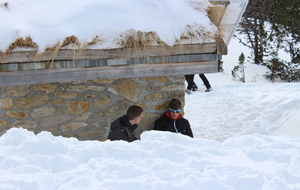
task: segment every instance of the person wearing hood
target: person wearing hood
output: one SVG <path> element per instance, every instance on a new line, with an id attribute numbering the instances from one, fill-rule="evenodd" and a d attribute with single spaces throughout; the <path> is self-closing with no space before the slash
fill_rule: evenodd
<path id="1" fill-rule="evenodd" d="M 117 140 L 122 140 L 126 141 L 131 142 L 139 139 L 134 135 L 134 131 L 137 127 L 143 116 L 142 115 L 143 110 L 141 107 L 137 106 L 130 106 L 127 111 L 125 115 L 119 118 L 112 122 L 110 129 L 109 136 L 108 134 L 108 139 L 112 141 Z"/>
<path id="2" fill-rule="evenodd" d="M 191 129 L 190 125 L 187 119 L 183 118 L 181 114 L 181 110 L 182 108 L 181 103 L 178 99 L 174 98 L 170 101 L 168 111 L 166 111 L 163 115 L 155 121 L 154 126 L 154 130 L 167 131 L 173 132 L 176 133 L 180 133 L 189 136 L 193 138 L 193 133 Z"/>

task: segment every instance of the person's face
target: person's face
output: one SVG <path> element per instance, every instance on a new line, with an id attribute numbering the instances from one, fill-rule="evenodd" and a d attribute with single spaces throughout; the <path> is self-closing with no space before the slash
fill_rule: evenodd
<path id="1" fill-rule="evenodd" d="M 169 109 L 170 111 L 170 115 L 172 119 L 176 119 L 181 111 L 181 109 Z"/>

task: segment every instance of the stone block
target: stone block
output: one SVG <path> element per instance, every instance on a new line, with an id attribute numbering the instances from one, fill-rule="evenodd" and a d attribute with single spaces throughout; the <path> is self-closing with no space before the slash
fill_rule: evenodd
<path id="1" fill-rule="evenodd" d="M 88 109 L 89 105 L 89 102 L 88 101 L 74 100 L 73 101 L 67 102 L 66 106 L 69 113 L 72 114 L 79 114 L 84 112 Z"/>
<path id="2" fill-rule="evenodd" d="M 43 95 L 34 95 L 36 96 L 24 97 L 16 99 L 16 107 L 18 107 L 20 109 L 26 109 L 36 106 L 45 104 L 49 99 L 49 96 Z"/>
<path id="3" fill-rule="evenodd" d="M 168 92 L 167 95 L 168 93 L 168 97 L 166 98 L 170 99 L 175 98 L 179 99 L 183 99 L 185 97 L 185 93 L 183 92 Z"/>
<path id="4" fill-rule="evenodd" d="M 79 97 L 86 98 L 94 98 L 99 96 L 99 94 L 94 93 L 91 93 L 87 94 L 79 94 Z"/>
<path id="5" fill-rule="evenodd" d="M 46 106 L 44 107 L 33 109 L 32 109 L 31 113 L 31 117 L 34 118 L 39 118 L 48 116 L 54 113 L 55 113 L 55 108 L 53 107 Z"/>
<path id="6" fill-rule="evenodd" d="M 76 86 L 69 86 L 67 89 L 67 91 L 72 91 L 83 92 L 87 90 L 87 87 L 84 85 L 78 85 Z"/>
<path id="7" fill-rule="evenodd" d="M 184 83 L 185 81 L 185 77 L 182 75 L 178 76 L 168 76 L 167 78 L 173 83 L 178 83 L 176 82 Z"/>
<path id="8" fill-rule="evenodd" d="M 0 120 L 0 127 L 6 126 L 7 124 L 5 120 L 1 119 Z"/>
<path id="9" fill-rule="evenodd" d="M 66 124 L 61 126 L 60 128 L 63 133 L 66 132 L 74 132 L 83 127 L 87 127 L 88 125 L 87 123 L 81 122 L 72 122 L 68 124 Z"/>
<path id="10" fill-rule="evenodd" d="M 107 96 L 103 97 L 104 98 L 94 100 L 93 104 L 94 102 L 94 108 L 97 108 L 109 103 L 111 100 L 108 96 Z"/>
<path id="11" fill-rule="evenodd" d="M 64 108 L 59 106 L 58 108 L 57 106 L 57 108 L 59 112 L 59 113 L 63 114 L 61 113 L 65 113 Z"/>
<path id="12" fill-rule="evenodd" d="M 76 98 L 77 97 L 77 93 L 67 93 L 59 92 L 55 92 L 54 95 L 54 97 L 59 98 Z"/>
<path id="13" fill-rule="evenodd" d="M 53 125 L 57 125 L 65 122 L 71 119 L 71 117 L 67 115 L 58 115 L 60 116 L 55 116 L 47 118 L 44 119 L 40 125 L 43 127 L 45 127 Z"/>
<path id="14" fill-rule="evenodd" d="M 119 96 L 123 97 L 133 102 L 138 102 L 138 96 L 141 91 L 143 87 L 140 85 L 136 83 L 129 79 L 123 79 L 121 83 L 117 85 L 118 84 L 113 85 L 113 87 L 112 88 L 117 92 Z"/>
<path id="15" fill-rule="evenodd" d="M 183 84 L 171 84 L 173 85 L 162 86 L 158 88 L 162 91 L 184 91 L 185 87 L 185 85 Z"/>
<path id="16" fill-rule="evenodd" d="M 155 81 L 158 81 L 160 83 L 164 83 L 168 80 L 167 79 L 166 77 L 158 76 L 154 78 L 157 80 Z"/>
<path id="17" fill-rule="evenodd" d="M 149 102 L 154 101 L 163 100 L 164 99 L 164 95 L 161 93 L 155 93 L 151 94 L 145 97 L 145 100 Z"/>
<path id="18" fill-rule="evenodd" d="M 103 86 L 97 86 L 93 85 L 91 86 L 87 86 L 87 90 L 91 90 L 99 92 L 104 90 L 106 88 Z"/>
<path id="19" fill-rule="evenodd" d="M 53 105 L 54 104 L 61 104 L 65 103 L 65 100 L 61 99 L 55 99 L 51 101 Z"/>
<path id="20" fill-rule="evenodd" d="M 11 109 L 12 107 L 12 103 L 13 103 L 11 98 L 1 98 L 0 101 L 0 109 Z"/>
<path id="21" fill-rule="evenodd" d="M 47 84 L 35 84 L 34 86 L 34 90 L 36 91 L 40 91 L 46 93 L 50 93 L 55 91 L 57 87 L 57 85 Z"/>
<path id="22" fill-rule="evenodd" d="M 119 117 L 125 114 L 129 106 L 129 102 L 123 101 L 117 101 L 112 105 L 104 109 L 99 110 L 93 113 L 92 114 L 90 117 L 92 119 L 102 119 L 104 117 Z"/>
<path id="23" fill-rule="evenodd" d="M 20 119 L 25 117 L 28 115 L 26 113 L 22 111 L 17 111 L 9 110 L 6 112 L 6 116 L 10 117 L 11 118 L 15 118 Z"/>
<path id="24" fill-rule="evenodd" d="M 30 92 L 28 86 L 29 85 L 16 85 L 14 86 L 10 86 L 6 87 L 6 94 L 10 96 L 23 96 Z"/>
<path id="25" fill-rule="evenodd" d="M 89 112 L 85 113 L 84 113 L 75 119 L 76 120 L 87 120 L 89 116 L 91 113 Z"/>
<path id="26" fill-rule="evenodd" d="M 12 127 L 19 128 L 21 127 L 25 129 L 32 129 L 37 127 L 37 125 L 34 121 L 28 120 L 17 120 L 13 123 Z"/>
<path id="27" fill-rule="evenodd" d="M 103 84 L 107 83 L 111 83 L 116 80 L 118 80 L 118 78 L 113 78 L 109 79 L 98 79 L 92 80 L 92 82 L 97 83 L 103 83 Z"/>
<path id="28" fill-rule="evenodd" d="M 155 106 L 156 111 L 157 110 L 168 109 L 168 106 L 169 102 L 164 102 L 166 103 L 159 104 Z"/>
<path id="29" fill-rule="evenodd" d="M 155 83 L 148 83 L 146 89 L 149 91 L 155 91 L 156 90 L 156 86 Z"/>
<path id="30" fill-rule="evenodd" d="M 103 128 L 110 127 L 110 123 L 108 124 L 106 120 L 107 119 L 104 119 L 100 120 L 96 121 L 98 122 L 93 123 L 93 127 L 98 128 Z"/>

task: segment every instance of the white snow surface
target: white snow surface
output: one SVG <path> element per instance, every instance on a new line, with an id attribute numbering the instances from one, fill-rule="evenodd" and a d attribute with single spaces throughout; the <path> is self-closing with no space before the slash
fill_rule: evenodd
<path id="1" fill-rule="evenodd" d="M 136 31 L 147 32 L 155 32 L 161 40 L 171 47 L 180 37 L 188 32 L 195 33 L 194 42 L 199 42 L 213 40 L 208 37 L 204 39 L 201 34 L 206 33 L 206 36 L 214 37 L 217 32 L 217 28 L 212 23 L 208 17 L 206 10 L 211 4 L 206 0 L 177 0 L 173 1 L 165 0 L 115 0 L 111 1 L 103 0 L 50 0 L 19 0 L 15 1 L 9 0 L 0 0 L 0 18 L 6 18 L 1 20 L 0 25 L 0 51 L 4 51 L 18 38 L 25 38 L 30 36 L 33 41 L 37 43 L 39 52 L 43 52 L 45 48 L 53 46 L 58 43 L 62 43 L 65 38 L 73 35 L 77 37 L 82 46 L 87 42 L 91 42 L 97 35 L 101 42 L 88 48 L 103 49 L 120 47 L 120 40 L 126 35 Z"/>

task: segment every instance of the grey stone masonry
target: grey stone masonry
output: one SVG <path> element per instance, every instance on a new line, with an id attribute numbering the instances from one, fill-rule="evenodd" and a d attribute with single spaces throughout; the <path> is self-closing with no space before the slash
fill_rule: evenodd
<path id="1" fill-rule="evenodd" d="M 109 79 L 100 79 L 81 81 L 65 82 L 61 82 L 46 84 L 40 84 L 9 86 L 0 87 L 0 135 L 2 135 L 8 130 L 13 127 L 17 128 L 21 127 L 33 132 L 36 134 L 42 131 L 49 131 L 55 136 L 74 137 L 80 140 L 106 140 L 111 122 L 117 118 L 125 114 L 128 107 L 132 105 L 139 105 L 144 109 L 143 118 L 138 128 L 135 132 L 138 138 L 143 131 L 152 130 L 154 121 L 167 109 L 168 102 L 173 98 L 178 98 L 184 104 L 185 89 L 184 76 L 169 76 L 165 77 L 144 77 L 120 79 L 119 78 Z"/>

